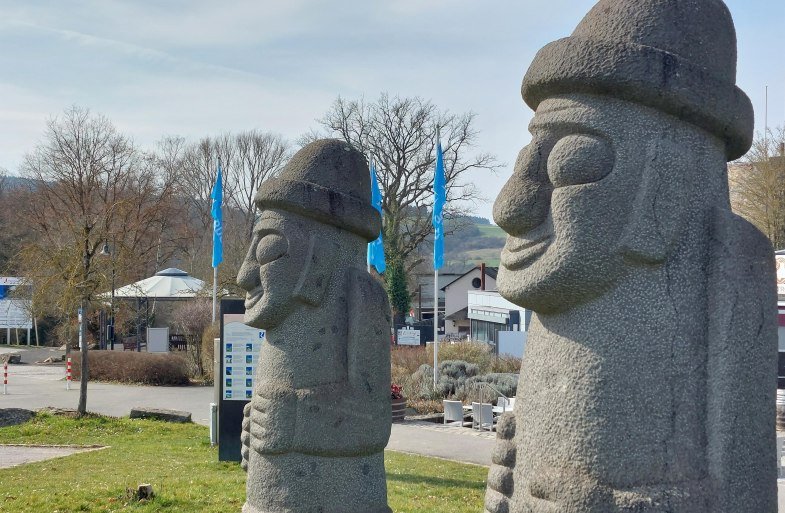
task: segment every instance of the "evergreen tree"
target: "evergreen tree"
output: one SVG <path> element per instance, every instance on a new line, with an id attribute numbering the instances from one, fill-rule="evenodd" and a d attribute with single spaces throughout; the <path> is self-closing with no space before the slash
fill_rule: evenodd
<path id="1" fill-rule="evenodd" d="M 411 303 L 411 296 L 408 290 L 406 279 L 406 275 L 403 261 L 398 258 L 388 263 L 387 269 L 385 275 L 387 292 L 393 312 L 394 324 L 402 324 L 406 315 L 409 311 Z"/>

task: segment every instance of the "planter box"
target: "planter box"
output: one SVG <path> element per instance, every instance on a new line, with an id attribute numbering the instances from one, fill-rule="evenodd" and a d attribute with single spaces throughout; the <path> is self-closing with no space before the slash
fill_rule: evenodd
<path id="1" fill-rule="evenodd" d="M 391 399 L 392 407 L 392 422 L 400 421 L 404 420 L 406 407 L 406 401 L 405 397 L 400 399 Z"/>

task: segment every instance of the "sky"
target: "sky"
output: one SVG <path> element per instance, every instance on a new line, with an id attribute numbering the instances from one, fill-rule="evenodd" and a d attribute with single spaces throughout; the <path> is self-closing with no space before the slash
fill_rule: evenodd
<path id="1" fill-rule="evenodd" d="M 376 100 L 381 92 L 427 99 L 453 113 L 475 112 L 478 131 L 477 151 L 491 152 L 504 164 L 494 176 L 480 170 L 469 176 L 487 200 L 475 204 L 476 214 L 490 218 L 493 200 L 510 175 L 517 152 L 529 141 L 527 126 L 532 114 L 520 97 L 520 81 L 537 50 L 549 42 L 568 35 L 593 4 L 594 0 L 392 0 L 384 1 L 252 0 L 86 1 L 0 0 L 0 167 L 16 175 L 25 153 L 42 140 L 47 120 L 75 104 L 104 115 L 142 148 L 151 148 L 164 135 L 178 135 L 194 140 L 204 136 L 253 129 L 280 133 L 291 142 L 314 128 L 336 98 Z M 764 90 L 768 84 L 768 127 L 785 125 L 785 3 L 781 0 L 726 0 L 736 24 L 738 44 L 738 85 L 749 95 L 756 112 L 756 131 L 764 128 Z"/>

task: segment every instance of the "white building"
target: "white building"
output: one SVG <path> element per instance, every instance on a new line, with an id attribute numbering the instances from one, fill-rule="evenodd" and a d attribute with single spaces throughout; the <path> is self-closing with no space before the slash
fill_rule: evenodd
<path id="1" fill-rule="evenodd" d="M 445 333 L 459 336 L 461 338 L 465 338 L 470 335 L 470 321 L 468 317 L 468 292 L 479 290 L 496 290 L 496 281 L 497 269 L 492 267 L 477 266 L 463 274 L 456 277 L 443 288 L 445 300 Z"/>
<path id="2" fill-rule="evenodd" d="M 433 318 L 434 274 L 432 273 L 416 274 L 414 287 L 410 289 L 412 300 L 412 309 L 414 313 L 413 317 L 419 321 Z M 438 279 L 439 297 L 438 302 L 439 316 L 440 322 L 443 321 L 445 312 L 445 286 L 453 281 L 461 275 L 457 273 L 440 273 Z"/>

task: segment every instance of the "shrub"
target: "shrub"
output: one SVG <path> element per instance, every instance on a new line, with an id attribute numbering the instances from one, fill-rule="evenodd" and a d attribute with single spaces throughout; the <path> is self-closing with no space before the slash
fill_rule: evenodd
<path id="1" fill-rule="evenodd" d="M 392 381 L 401 385 L 410 405 L 424 412 L 434 410 L 430 402 L 437 401 L 441 409 L 441 399 L 455 396 L 463 400 L 471 396 L 471 390 L 467 389 L 467 380 L 483 375 L 511 375 L 520 372 L 521 359 L 510 356 L 496 357 L 487 343 L 466 341 L 455 343 L 439 343 L 439 376 L 435 389 L 433 383 L 433 347 L 393 347 L 391 354 Z M 489 378 L 508 380 L 496 387 L 509 397 L 516 394 L 517 376 L 513 385 L 508 384 L 510 378 Z M 513 390 L 510 395 L 503 390 Z"/>
<path id="2" fill-rule="evenodd" d="M 462 400 L 471 401 L 475 401 L 479 400 L 486 401 L 498 399 L 499 393 L 507 398 L 516 396 L 519 375 L 510 373 L 492 373 L 484 375 L 468 378 L 465 382 Z M 486 383 L 492 386 L 496 392 L 486 387 L 477 388 L 478 383 Z"/>
<path id="3" fill-rule="evenodd" d="M 407 399 L 407 407 L 412 408 L 419 414 L 443 413 L 443 404 L 441 400 L 423 399 Z"/>
<path id="4" fill-rule="evenodd" d="M 88 354 L 89 372 L 89 380 L 108 381 L 149 385 L 189 385 L 189 371 L 187 361 L 182 357 L 174 354 L 125 351 L 90 350 Z M 72 351 L 72 373 L 75 380 L 80 378 L 80 351 Z"/>
<path id="5" fill-rule="evenodd" d="M 477 365 L 482 373 L 490 372 L 494 361 L 496 358 L 492 351 L 492 347 L 485 343 L 479 342 L 463 341 L 465 342 L 447 343 L 443 342 L 439 344 L 439 361 L 457 360 L 470 362 Z M 425 361 L 433 362 L 433 347 L 432 345 L 427 348 L 428 359 Z"/>
<path id="6" fill-rule="evenodd" d="M 402 384 L 406 397 L 413 400 L 424 399 L 431 399 L 435 398 L 433 383 L 433 368 L 427 364 L 422 364 L 413 374 L 407 375 L 403 381 L 398 382 Z"/>
<path id="7" fill-rule="evenodd" d="M 428 360 L 429 356 L 424 347 L 420 346 L 411 347 L 393 346 L 391 353 L 391 365 L 394 373 L 397 371 L 402 374 L 411 375 L 423 364 L 428 363 L 433 360 Z"/>
<path id="8" fill-rule="evenodd" d="M 505 355 L 495 358 L 488 372 L 497 373 L 516 374 L 520 372 L 522 360 L 520 358 L 508 355 Z"/>
<path id="9" fill-rule="evenodd" d="M 440 398 L 445 398 L 455 394 L 463 388 L 467 379 L 477 375 L 480 369 L 478 365 L 460 360 L 448 360 L 440 362 L 437 382 L 434 395 Z"/>
<path id="10" fill-rule="evenodd" d="M 203 377 L 205 373 L 205 367 L 202 352 L 202 342 L 205 329 L 211 324 L 212 310 L 212 305 L 210 301 L 205 299 L 192 299 L 184 302 L 177 306 L 172 315 L 172 322 L 177 331 L 185 336 L 188 346 L 189 362 L 192 366 L 192 375 L 196 377 Z"/>
<path id="11" fill-rule="evenodd" d="M 214 339 L 220 337 L 220 326 L 218 322 L 210 325 L 204 330 L 201 340 L 202 347 L 201 352 L 201 356 L 203 364 L 204 377 L 206 381 L 212 383 L 214 379 L 214 368 L 213 364 L 214 354 Z"/>

